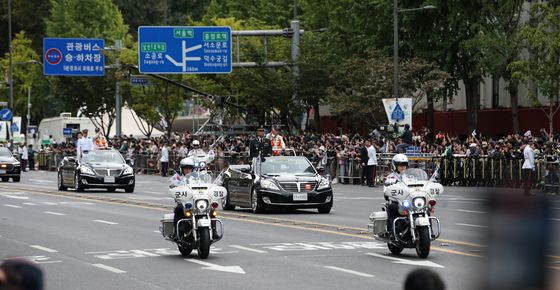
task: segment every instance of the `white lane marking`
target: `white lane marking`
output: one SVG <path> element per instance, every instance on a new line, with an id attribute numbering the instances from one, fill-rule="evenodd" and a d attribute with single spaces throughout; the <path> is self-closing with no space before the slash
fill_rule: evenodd
<path id="1" fill-rule="evenodd" d="M 372 278 L 376 276 L 364 273 L 351 270 L 346 269 L 333 266 L 324 266 L 324 268 L 326 268 L 343 272 L 360 276 L 370 278 Z"/>
<path id="2" fill-rule="evenodd" d="M 470 224 L 460 223 L 456 223 L 456 225 L 469 227 L 482 228 L 486 228 L 489 226 L 479 225 Z"/>
<path id="3" fill-rule="evenodd" d="M 118 223 L 108 221 L 100 220 L 92 220 L 95 222 L 107 224 L 112 225 L 117 225 Z"/>
<path id="4" fill-rule="evenodd" d="M 139 200 L 169 200 L 172 198 L 168 197 L 130 197 L 130 199 Z"/>
<path id="5" fill-rule="evenodd" d="M 482 214 L 486 214 L 486 212 L 481 211 L 469 210 L 465 210 L 459 209 L 456 211 L 460 212 L 471 213 Z"/>
<path id="6" fill-rule="evenodd" d="M 18 208 L 23 208 L 20 206 L 8 204 L 5 204 L 3 205 L 7 207 Z"/>
<path id="7" fill-rule="evenodd" d="M 453 203 L 457 203 L 472 204 L 480 204 L 480 202 L 463 201 L 457 201 L 451 200 L 447 201 L 446 199 L 446 202 Z"/>
<path id="8" fill-rule="evenodd" d="M 445 267 L 436 263 L 430 261 L 422 260 L 408 260 L 400 258 L 392 257 L 379 254 L 375 253 L 365 253 L 368 255 L 384 259 L 391 260 L 393 261 L 393 263 L 410 265 L 417 266 L 421 266 L 439 268 L 445 268 Z"/>
<path id="9" fill-rule="evenodd" d="M 9 195 L 2 195 L 5 197 L 16 199 L 30 199 L 27 196 L 23 196 Z"/>
<path id="10" fill-rule="evenodd" d="M 185 261 L 197 264 L 204 266 L 202 269 L 218 271 L 233 273 L 238 274 L 246 274 L 244 270 L 239 266 L 223 266 L 210 263 L 198 260 L 190 259 L 184 259 Z"/>
<path id="11" fill-rule="evenodd" d="M 160 192 L 146 191 L 145 193 L 151 194 L 162 195 L 166 194 L 167 193 Z"/>
<path id="12" fill-rule="evenodd" d="M 112 267 L 102 264 L 92 264 L 92 266 L 109 271 L 118 274 L 122 274 L 127 272 L 113 267 Z"/>
<path id="13" fill-rule="evenodd" d="M 385 198 L 369 197 L 334 197 L 334 200 L 382 200 Z"/>
<path id="14" fill-rule="evenodd" d="M 54 215 L 61 216 L 65 216 L 66 214 L 54 212 L 48 211 L 44 211 L 44 213 Z"/>
<path id="15" fill-rule="evenodd" d="M 27 180 L 32 181 L 40 183 L 55 183 L 55 181 L 50 180 L 34 179 L 29 179 Z"/>
<path id="16" fill-rule="evenodd" d="M 37 245 L 29 245 L 33 248 L 47 252 L 52 253 L 56 253 L 59 251 L 55 250 L 45 247 Z"/>
<path id="17" fill-rule="evenodd" d="M 229 246 L 235 248 L 239 249 L 253 252 L 261 254 L 269 253 L 266 251 L 260 250 L 246 247 L 238 245 L 231 245 Z"/>

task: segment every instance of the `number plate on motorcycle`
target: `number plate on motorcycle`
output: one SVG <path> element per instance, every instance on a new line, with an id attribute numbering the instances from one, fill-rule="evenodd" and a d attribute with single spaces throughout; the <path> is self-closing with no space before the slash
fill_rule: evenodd
<path id="1" fill-rule="evenodd" d="M 308 195 L 305 193 L 301 193 L 303 194 L 293 194 L 293 200 L 296 201 L 307 201 L 308 199 Z"/>
<path id="2" fill-rule="evenodd" d="M 105 176 L 104 178 L 104 182 L 107 183 L 114 183 L 115 181 L 115 177 L 113 176 Z"/>

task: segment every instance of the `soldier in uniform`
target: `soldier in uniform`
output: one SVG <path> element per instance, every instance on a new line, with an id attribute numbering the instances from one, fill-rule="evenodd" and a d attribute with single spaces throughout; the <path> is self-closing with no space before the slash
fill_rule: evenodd
<path id="1" fill-rule="evenodd" d="M 251 141 L 250 144 L 250 151 L 249 156 L 251 161 L 254 157 L 258 157 L 260 152 L 261 157 L 267 157 L 271 155 L 272 149 L 271 143 L 270 140 L 265 138 L 264 135 L 264 129 L 261 125 L 257 130 L 257 134 L 256 138 Z"/>

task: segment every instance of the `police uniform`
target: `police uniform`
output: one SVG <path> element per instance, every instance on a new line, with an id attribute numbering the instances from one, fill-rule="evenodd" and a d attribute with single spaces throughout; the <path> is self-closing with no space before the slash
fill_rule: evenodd
<path id="1" fill-rule="evenodd" d="M 249 156 L 251 160 L 255 157 L 258 157 L 260 152 L 261 156 L 262 157 L 266 157 L 270 156 L 272 152 L 272 148 L 270 140 L 263 137 L 257 137 L 251 141 L 250 144 L 250 151 Z"/>

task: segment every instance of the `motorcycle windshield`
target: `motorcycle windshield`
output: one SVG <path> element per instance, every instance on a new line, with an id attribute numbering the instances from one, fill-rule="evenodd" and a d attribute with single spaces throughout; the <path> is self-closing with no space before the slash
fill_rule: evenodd
<path id="1" fill-rule="evenodd" d="M 418 168 L 408 168 L 404 173 L 402 178 L 405 183 L 408 184 L 424 181 L 428 181 L 429 177 L 427 173 L 423 170 Z"/>
<path id="2" fill-rule="evenodd" d="M 205 171 L 195 171 L 186 176 L 187 183 L 190 185 L 199 184 L 209 184 L 213 182 L 212 176 Z"/>

